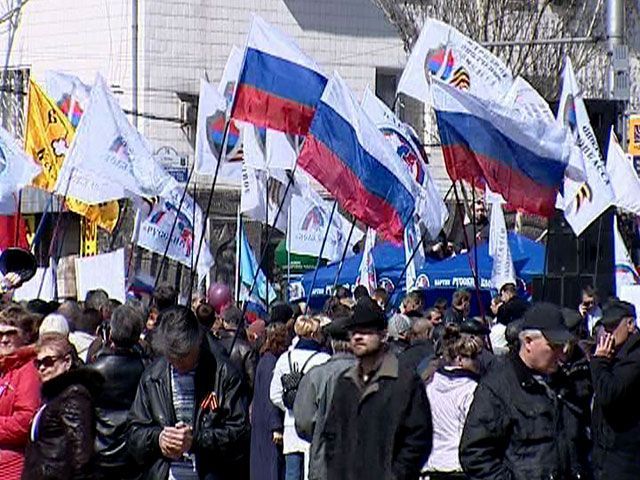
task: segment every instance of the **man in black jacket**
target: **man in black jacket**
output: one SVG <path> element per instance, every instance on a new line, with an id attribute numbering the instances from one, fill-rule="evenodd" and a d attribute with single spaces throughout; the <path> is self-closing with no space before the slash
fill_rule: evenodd
<path id="1" fill-rule="evenodd" d="M 618 480 L 640 479 L 640 411 L 638 404 L 640 397 L 640 333 L 635 324 L 636 314 L 633 304 L 622 301 L 612 301 L 605 305 L 602 319 L 596 324 L 603 327 L 605 332 L 598 342 L 596 350 L 591 362 L 591 372 L 595 397 L 593 412 L 593 431 L 594 449 L 593 453 L 594 475 L 597 480 L 613 479 Z"/>
<path id="2" fill-rule="evenodd" d="M 325 447 L 326 478 L 333 480 L 418 480 L 421 468 L 431 451 L 432 439 L 432 423 L 429 405 L 424 386 L 413 370 L 400 368 L 397 357 L 387 352 L 384 344 L 385 330 L 384 314 L 377 305 L 360 303 L 355 306 L 353 315 L 346 327 L 350 332 L 350 345 L 359 362 L 341 374 L 336 383 L 333 396 L 321 437 Z"/>
<path id="3" fill-rule="evenodd" d="M 560 309 L 552 304 L 540 303 L 532 306 L 525 314 L 522 330 L 519 335 L 520 345 L 519 353 L 500 359 L 501 364 L 489 370 L 478 386 L 465 423 L 459 451 L 460 462 L 469 479 L 520 480 L 560 479 L 565 480 L 589 478 L 590 474 L 584 442 L 586 438 L 586 427 L 580 420 L 586 417 L 578 402 L 572 399 L 570 382 L 559 376 L 558 367 L 562 358 L 564 345 L 572 338 L 564 326 Z"/>
<path id="4" fill-rule="evenodd" d="M 97 353 L 96 361 L 89 367 L 101 373 L 107 386 L 95 400 L 96 417 L 95 456 L 96 479 L 130 479 L 137 478 L 137 471 L 131 467 L 126 445 L 127 416 L 136 394 L 140 377 L 145 369 L 139 349 L 136 348 L 144 321 L 142 316 L 133 308 L 126 306 L 120 306 L 115 309 L 111 317 L 108 344 Z"/>
<path id="5" fill-rule="evenodd" d="M 176 478 L 197 478 L 211 480 L 248 479 L 248 445 L 250 434 L 248 419 L 248 407 L 240 375 L 228 361 L 212 351 L 194 314 L 187 308 L 176 306 L 163 311 L 159 318 L 159 325 L 153 340 L 154 349 L 162 356 L 143 373 L 134 403 L 129 414 L 129 448 L 134 458 L 144 469 L 146 479 L 165 480 L 171 475 Z"/>
<path id="6" fill-rule="evenodd" d="M 216 333 L 219 339 L 219 343 L 224 349 L 234 367 L 242 374 L 247 387 L 252 393 L 257 361 L 257 353 L 252 347 L 246 339 L 246 334 L 244 330 L 245 323 L 243 319 L 242 311 L 235 306 L 231 306 L 222 311 L 222 328 Z"/>
<path id="7" fill-rule="evenodd" d="M 513 321 L 520 319 L 524 314 L 530 305 L 529 303 L 519 297 L 517 293 L 517 286 L 513 283 L 506 283 L 500 287 L 501 304 L 498 308 L 496 316 L 498 321 L 504 325 L 507 325 Z"/>

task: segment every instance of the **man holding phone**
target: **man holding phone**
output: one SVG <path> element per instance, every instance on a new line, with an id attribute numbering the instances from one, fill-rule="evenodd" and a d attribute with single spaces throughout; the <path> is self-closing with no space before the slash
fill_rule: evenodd
<path id="1" fill-rule="evenodd" d="M 591 366 L 592 381 L 595 394 L 593 412 L 593 456 L 594 478 L 598 480 L 614 479 L 619 480 L 630 480 L 640 478 L 640 410 L 637 405 L 640 398 L 640 333 L 636 325 L 636 312 L 633 305 L 625 301 L 613 300 L 605 305 L 602 319 L 596 324 L 605 330 L 599 338 Z"/>
<path id="2" fill-rule="evenodd" d="M 594 335 L 594 330 L 595 324 L 602 318 L 602 311 L 598 303 L 598 295 L 596 290 L 592 285 L 587 285 L 582 290 L 581 304 L 578 307 L 578 311 L 584 320 L 584 327 L 587 332 L 587 336 L 591 336 Z"/>

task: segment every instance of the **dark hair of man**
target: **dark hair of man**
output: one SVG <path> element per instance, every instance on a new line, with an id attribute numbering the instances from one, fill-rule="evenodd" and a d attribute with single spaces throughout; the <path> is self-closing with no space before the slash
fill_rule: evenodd
<path id="1" fill-rule="evenodd" d="M 597 289 L 596 289 L 591 285 L 587 285 L 582 288 L 582 294 L 591 297 L 597 298 L 598 294 Z"/>
<path id="2" fill-rule="evenodd" d="M 346 317 L 350 316 L 352 312 L 349 307 L 341 303 L 336 303 L 338 304 L 332 305 L 331 309 L 325 312 L 326 315 L 333 320 L 334 319 Z"/>
<path id="3" fill-rule="evenodd" d="M 56 310 L 51 310 L 51 307 L 48 302 L 40 299 L 33 299 L 26 303 L 26 308 L 29 312 L 45 316 L 51 313 Z"/>
<path id="4" fill-rule="evenodd" d="M 508 284 L 503 285 L 500 290 L 501 293 L 509 293 L 513 295 L 517 295 L 517 289 L 515 284 L 511 283 L 506 283 Z"/>
<path id="5" fill-rule="evenodd" d="M 357 301 L 361 298 L 365 297 L 369 297 L 369 295 L 368 291 L 366 287 L 362 285 L 357 285 L 353 292 L 353 296 L 356 301 Z"/>
<path id="6" fill-rule="evenodd" d="M 377 300 L 378 300 L 382 301 L 385 306 L 387 302 L 389 297 L 388 293 L 386 289 L 382 287 L 379 287 L 374 290 L 372 297 Z"/>
<path id="7" fill-rule="evenodd" d="M 97 330 L 100 325 L 102 321 L 101 315 L 99 311 L 95 309 L 91 308 L 86 308 L 79 317 L 75 326 L 77 331 L 81 331 L 87 333 L 91 335 L 95 335 Z"/>
<path id="8" fill-rule="evenodd" d="M 82 309 L 76 300 L 65 300 L 56 311 L 65 317 L 69 325 L 70 330 L 74 331 L 78 328 L 77 326 L 81 321 Z"/>
<path id="9" fill-rule="evenodd" d="M 158 310 L 160 312 L 173 306 L 177 305 L 178 295 L 177 290 L 173 287 L 169 285 L 159 285 L 154 291 L 152 297 L 152 305 L 156 307 Z"/>
<path id="10" fill-rule="evenodd" d="M 410 291 L 405 297 L 405 299 L 411 300 L 414 304 L 416 304 L 420 310 L 423 304 L 423 297 L 421 293 L 417 291 Z"/>
<path id="11" fill-rule="evenodd" d="M 260 356 L 266 353 L 270 353 L 277 357 L 286 351 L 288 347 L 290 338 L 287 326 L 288 325 L 278 322 L 268 324 L 266 328 L 265 339 L 260 349 Z"/>
<path id="12" fill-rule="evenodd" d="M 143 322 L 143 318 L 137 310 L 125 305 L 123 305 L 116 308 L 112 314 L 110 324 L 110 339 L 116 347 L 123 348 L 132 348 L 138 341 L 142 330 Z"/>
<path id="13" fill-rule="evenodd" d="M 242 311 L 238 308 L 234 306 L 230 306 L 222 312 L 222 318 L 225 325 L 225 328 L 234 330 L 239 328 L 242 323 L 243 318 Z"/>
<path id="14" fill-rule="evenodd" d="M 213 308 L 207 303 L 201 303 L 196 309 L 195 313 L 198 320 L 207 330 L 211 329 L 215 321 L 215 312 Z"/>
<path id="15" fill-rule="evenodd" d="M 446 309 L 448 305 L 448 301 L 444 298 L 442 297 L 440 297 L 436 299 L 433 305 L 434 305 L 434 308 L 441 309 Z"/>
<path id="16" fill-rule="evenodd" d="M 84 308 L 87 309 L 94 309 L 100 312 L 104 308 L 109 308 L 109 297 L 106 291 L 98 289 L 88 291 L 85 297 Z"/>
<path id="17" fill-rule="evenodd" d="M 337 287 L 336 288 L 334 295 L 336 298 L 341 299 L 350 298 L 351 294 L 348 288 L 342 285 L 341 285 Z"/>
<path id="18" fill-rule="evenodd" d="M 461 306 L 462 302 L 465 300 L 469 301 L 471 297 L 470 294 L 467 290 L 463 289 L 460 289 L 455 291 L 452 297 L 452 305 L 457 307 Z"/>
<path id="19" fill-rule="evenodd" d="M 158 319 L 158 325 L 153 336 L 152 342 L 153 350 L 168 359 L 181 358 L 190 354 L 194 349 L 200 345 L 204 332 L 195 315 L 190 309 L 183 306 L 176 305 L 168 308 L 160 313 Z"/>
<path id="20" fill-rule="evenodd" d="M 349 341 L 345 340 L 330 339 L 331 348 L 334 354 L 339 353 L 351 353 L 353 352 Z"/>
<path id="21" fill-rule="evenodd" d="M 139 315 L 143 318 L 146 319 L 148 315 L 148 309 L 143 302 L 143 301 L 137 298 L 127 298 L 125 305 L 136 310 Z"/>

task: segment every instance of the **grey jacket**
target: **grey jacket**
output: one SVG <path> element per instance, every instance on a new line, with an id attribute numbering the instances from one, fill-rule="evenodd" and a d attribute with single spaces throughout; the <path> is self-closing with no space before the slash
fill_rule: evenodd
<path id="1" fill-rule="evenodd" d="M 299 436 L 305 440 L 311 442 L 309 457 L 309 470 L 308 480 L 329 480 L 324 462 L 324 445 L 321 436 L 337 380 L 341 374 L 357 362 L 353 355 L 345 353 L 336 353 L 325 363 L 315 367 L 305 374 L 299 385 L 293 409 L 296 429 Z"/>

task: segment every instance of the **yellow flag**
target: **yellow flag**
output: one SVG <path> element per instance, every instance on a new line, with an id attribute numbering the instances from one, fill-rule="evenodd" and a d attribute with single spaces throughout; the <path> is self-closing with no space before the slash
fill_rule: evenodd
<path id="1" fill-rule="evenodd" d="M 42 171 L 32 182 L 34 186 L 49 191 L 53 191 L 57 180 L 58 174 L 67 151 L 75 135 L 75 131 L 70 121 L 61 111 L 54 101 L 47 96 L 38 84 L 30 79 L 28 98 L 28 110 L 25 140 L 25 149 L 42 167 Z M 85 217 L 96 223 L 100 227 L 112 232 L 118 220 L 119 210 L 118 202 L 114 201 L 96 205 L 89 205 L 76 199 L 66 197 L 66 203 L 69 210 Z"/>

